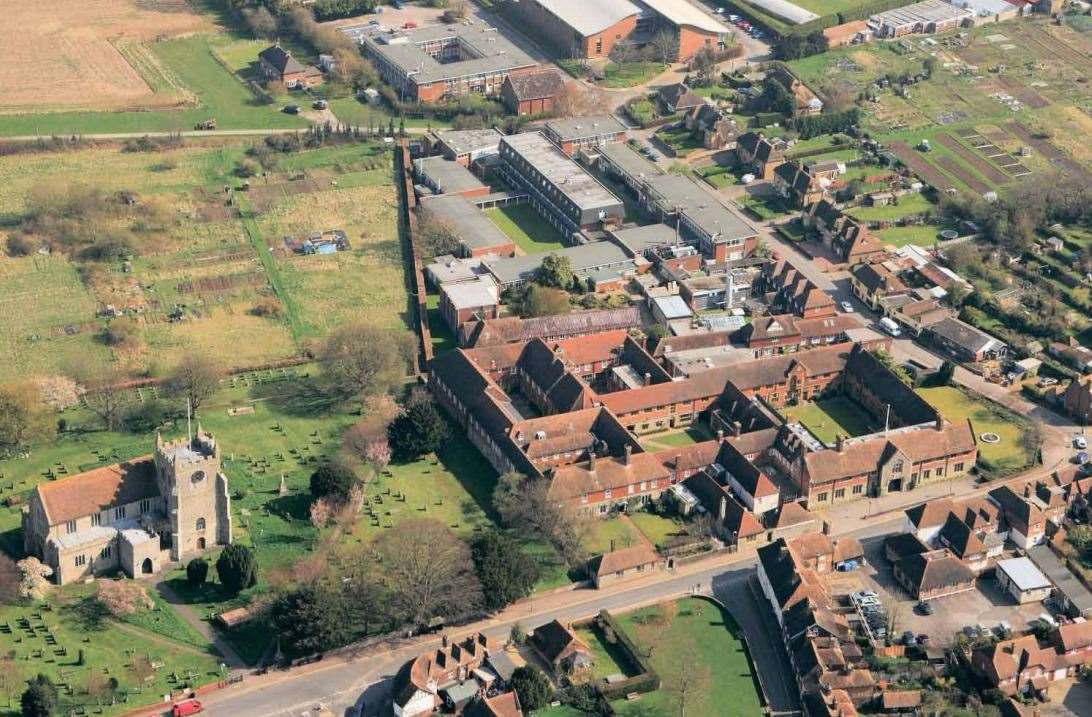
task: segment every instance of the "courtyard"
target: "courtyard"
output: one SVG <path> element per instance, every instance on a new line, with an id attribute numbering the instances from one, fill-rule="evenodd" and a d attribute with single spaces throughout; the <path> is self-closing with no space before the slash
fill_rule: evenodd
<path id="1" fill-rule="evenodd" d="M 533 254 L 559 250 L 565 247 L 562 235 L 540 216 L 531 206 L 524 204 L 487 209 L 485 213 L 494 224 L 511 239 L 526 254 Z"/>
<path id="2" fill-rule="evenodd" d="M 819 440 L 828 445 L 833 445 L 839 435 L 850 438 L 871 433 L 869 416 L 853 401 L 843 396 L 837 395 L 789 407 L 784 410 L 785 417 L 790 421 L 795 421 L 800 423 Z"/>

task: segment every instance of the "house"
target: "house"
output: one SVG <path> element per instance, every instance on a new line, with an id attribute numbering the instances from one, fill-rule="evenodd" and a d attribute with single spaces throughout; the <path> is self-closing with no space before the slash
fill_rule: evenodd
<path id="1" fill-rule="evenodd" d="M 480 696 L 469 704 L 463 712 L 463 717 L 523 717 L 524 714 L 520 705 L 517 693 L 513 691 L 501 693 L 491 697 Z"/>
<path id="2" fill-rule="evenodd" d="M 557 674 L 568 674 L 592 666 L 592 655 L 590 649 L 575 633 L 570 627 L 555 619 L 533 630 L 527 641 Z"/>
<path id="3" fill-rule="evenodd" d="M 745 169 L 754 174 L 757 179 L 770 180 L 774 178 L 774 170 L 785 161 L 785 143 L 779 139 L 768 139 L 760 133 L 748 132 L 738 138 L 736 150 L 739 162 Z"/>
<path id="4" fill-rule="evenodd" d="M 801 220 L 804 225 L 817 231 L 823 243 L 835 253 L 839 259 L 850 266 L 878 259 L 884 252 L 884 246 L 869 230 L 856 220 L 843 212 L 827 199 L 820 199 L 816 203 L 806 206 L 801 215 Z"/>
<path id="5" fill-rule="evenodd" d="M 1092 373 L 1092 350 L 1081 345 L 1070 336 L 1068 343 L 1052 342 L 1048 348 L 1048 353 L 1082 374 Z"/>
<path id="6" fill-rule="evenodd" d="M 704 148 L 710 150 L 730 150 L 735 149 L 741 129 L 734 118 L 729 117 L 723 112 L 713 105 L 708 103 L 704 103 L 687 111 L 683 121 L 691 135 L 701 140 Z"/>
<path id="7" fill-rule="evenodd" d="M 1068 415 L 1084 424 L 1092 423 L 1092 376 L 1086 376 L 1073 379 L 1067 386 L 1062 399 L 1065 410 Z"/>
<path id="8" fill-rule="evenodd" d="M 733 443 L 726 441 L 721 444 L 715 462 L 705 471 L 719 482 L 727 486 L 735 497 L 750 511 L 760 518 L 777 509 L 780 503 L 780 492 L 771 479 L 739 450 Z"/>
<path id="9" fill-rule="evenodd" d="M 962 562 L 948 551 L 941 549 L 907 556 L 892 565 L 892 573 L 896 581 L 914 598 L 920 601 L 932 600 L 972 590 L 974 590 L 976 574 Z"/>
<path id="10" fill-rule="evenodd" d="M 457 332 L 463 323 L 472 319 L 492 319 L 497 317 L 499 309 L 499 290 L 495 282 L 490 277 L 480 277 L 475 281 L 470 281 L 445 285 L 441 288 L 440 305 L 441 316 L 453 332 Z"/>
<path id="11" fill-rule="evenodd" d="M 767 81 L 776 81 L 783 85 L 794 97 L 794 105 L 793 116 L 798 117 L 816 115 L 821 113 L 824 105 L 817 95 L 800 80 L 783 64 L 777 64 L 771 69 L 767 71 Z"/>
<path id="12" fill-rule="evenodd" d="M 258 61 L 259 69 L 263 76 L 270 80 L 282 82 L 289 88 L 308 88 L 322 83 L 323 79 L 322 73 L 316 68 L 307 68 L 292 56 L 290 52 L 275 44 L 261 51 L 258 55 Z"/>
<path id="13" fill-rule="evenodd" d="M 884 538 L 884 554 L 886 559 L 893 564 L 913 555 L 929 552 L 930 547 L 911 533 L 898 533 Z"/>
<path id="14" fill-rule="evenodd" d="M 785 199 L 793 206 L 799 208 L 805 208 L 821 200 L 829 184 L 829 180 L 824 180 L 814 175 L 802 163 L 795 161 L 788 161 L 779 165 L 774 172 L 774 185 Z"/>
<path id="15" fill-rule="evenodd" d="M 921 713 L 922 695 L 920 690 L 884 690 L 882 697 L 881 707 L 884 713 L 902 715 L 916 715 Z"/>
<path id="16" fill-rule="evenodd" d="M 755 358 L 772 355 L 800 351 L 810 348 L 844 342 L 848 340 L 847 332 L 860 327 L 858 321 L 851 316 L 845 315 L 807 319 L 799 319 L 790 314 L 778 314 L 780 315 L 755 317 L 738 332 L 738 340 L 753 350 Z"/>
<path id="17" fill-rule="evenodd" d="M 406 662 L 393 677 L 391 689 L 393 714 L 397 717 L 414 717 L 418 715 L 431 715 L 439 709 L 443 702 L 439 692 L 452 687 L 474 682 L 474 674 L 490 656 L 491 644 L 483 633 L 477 633 L 457 642 L 452 642 L 444 635 L 440 648 L 422 654 Z"/>
<path id="18" fill-rule="evenodd" d="M 515 74 L 510 74 L 504 81 L 501 91 L 503 102 L 510 112 L 519 116 L 548 114 L 554 112 L 555 99 L 566 83 L 559 73 L 553 69 L 544 69 L 538 71 Z"/>
<path id="19" fill-rule="evenodd" d="M 706 100 L 698 94 L 694 93 L 688 85 L 680 82 L 662 87 L 657 94 L 666 114 L 673 114 L 687 111 L 705 104 Z"/>
<path id="20" fill-rule="evenodd" d="M 851 271 L 851 286 L 854 295 L 875 311 L 879 308 L 881 299 L 889 297 L 908 293 L 909 289 L 892 271 L 882 264 L 866 263 L 854 265 Z"/>
<path id="21" fill-rule="evenodd" d="M 640 328 L 642 324 L 640 310 L 636 305 L 623 308 L 577 311 L 559 315 L 524 319 L 513 317 L 474 320 L 468 323 L 460 331 L 458 337 L 460 345 L 464 347 L 486 347 L 509 343 L 526 342 L 537 338 L 546 340 L 575 337 L 613 331 Z"/>
<path id="22" fill-rule="evenodd" d="M 995 575 L 1000 587 L 1020 604 L 1032 602 L 1040 602 L 1049 597 L 1052 589 L 1051 582 L 1035 565 L 1028 557 L 1019 557 L 1010 559 L 997 561 Z"/>
<path id="23" fill-rule="evenodd" d="M 594 557 L 588 562 L 587 571 L 596 589 L 615 583 L 649 574 L 663 569 L 665 562 L 653 548 L 642 542 L 642 544 L 610 551 Z"/>
<path id="24" fill-rule="evenodd" d="M 1023 635 L 978 648 L 971 654 L 971 664 L 989 685 L 1010 696 L 1043 693 L 1052 682 L 1078 674 L 1083 667 L 1092 663 L 1092 621 L 1056 626 L 1047 635 L 1046 644 L 1040 644 L 1035 634 Z"/>
<path id="25" fill-rule="evenodd" d="M 976 573 L 980 573 L 987 568 L 989 559 L 989 550 L 986 544 L 986 535 L 973 530 L 960 518 L 950 512 L 936 539 L 936 545 L 946 548 L 972 570 Z M 999 552 L 1004 540 L 997 539 L 994 543 Z"/>
<path id="26" fill-rule="evenodd" d="M 228 479 L 221 469 L 221 449 L 212 434 L 198 427 L 195 435 L 167 442 L 157 433 L 152 455 L 62 478 L 35 486 L 22 513 L 24 550 L 52 568 L 54 581 L 60 586 L 119 569 L 131 577 L 154 574 L 167 565 L 233 542 Z"/>
<path id="27" fill-rule="evenodd" d="M 956 360 L 973 363 L 1004 358 L 1008 352 L 1007 345 L 992 336 L 953 317 L 949 317 L 925 327 L 922 332 L 922 336 L 925 341 L 932 344 L 945 351 Z"/>
<path id="28" fill-rule="evenodd" d="M 757 286 L 761 290 L 774 294 L 768 302 L 776 313 L 790 313 L 805 319 L 836 316 L 837 311 L 834 298 L 811 282 L 807 277 L 784 259 L 764 264 Z"/>

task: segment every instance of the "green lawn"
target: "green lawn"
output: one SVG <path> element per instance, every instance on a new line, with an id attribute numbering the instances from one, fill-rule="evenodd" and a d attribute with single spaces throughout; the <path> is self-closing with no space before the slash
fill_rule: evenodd
<path id="1" fill-rule="evenodd" d="M 708 429 L 701 424 L 695 424 L 683 430 L 659 433 L 643 437 L 640 444 L 650 451 L 657 451 L 669 448 L 690 446 L 713 438 Z"/>
<path id="2" fill-rule="evenodd" d="M 742 207 L 751 212 L 761 220 L 765 221 L 783 217 L 792 213 L 792 209 L 779 197 L 760 197 L 753 195 L 745 195 L 736 201 Z"/>
<path id="3" fill-rule="evenodd" d="M 304 128 L 308 124 L 305 119 L 280 112 L 282 103 L 262 104 L 244 84 L 213 56 L 213 42 L 225 42 L 223 36 L 197 35 L 150 44 L 151 48 L 169 72 L 178 77 L 198 97 L 198 106 L 184 109 L 119 112 L 71 112 L 0 115 L 0 135 L 93 133 L 191 130 L 196 123 L 212 117 L 217 119 L 219 129 Z"/>
<path id="4" fill-rule="evenodd" d="M 635 675 L 636 671 L 626 658 L 626 654 L 617 645 L 608 642 L 600 629 L 594 625 L 574 629 L 577 635 L 588 647 L 592 656 L 591 676 L 595 678 L 604 679 L 610 676 L 621 674 L 627 677 Z"/>
<path id="5" fill-rule="evenodd" d="M 399 118 L 395 115 L 384 105 L 372 105 L 352 97 L 343 97 L 329 100 L 329 108 L 341 122 L 357 126 L 389 126 L 389 122 L 393 119 L 395 130 L 399 129 Z M 416 118 L 407 118 L 403 121 L 406 127 L 419 127 L 430 126 L 434 128 L 444 128 L 450 124 L 440 120 L 432 120 Z"/>
<path id="6" fill-rule="evenodd" d="M 628 519 L 619 517 L 592 520 L 586 537 L 584 541 L 584 549 L 592 556 L 606 553 L 612 550 L 612 540 L 614 551 L 638 545 L 641 540 L 640 532 Z"/>
<path id="7" fill-rule="evenodd" d="M 529 205 L 512 205 L 485 210 L 486 215 L 527 254 L 555 251 L 565 247 L 562 235 L 547 222 Z"/>
<path id="8" fill-rule="evenodd" d="M 902 227 L 892 227 L 887 229 L 877 230 L 873 233 L 881 242 L 895 246 L 912 245 L 927 248 L 931 248 L 940 241 L 938 234 L 941 227 L 927 224 Z"/>
<path id="9" fill-rule="evenodd" d="M 442 316 L 439 307 L 440 296 L 436 294 L 427 294 L 426 305 L 428 313 L 428 322 L 433 350 L 435 355 L 448 351 L 457 347 L 457 338 Z"/>
<path id="10" fill-rule="evenodd" d="M 674 538 L 686 532 L 682 521 L 665 517 L 645 511 L 636 511 L 629 516 L 631 520 L 645 537 L 659 549 Z"/>
<path id="11" fill-rule="evenodd" d="M 1035 459 L 1024 447 L 1024 436 L 1031 426 L 1028 421 L 984 401 L 975 398 L 959 388 L 943 386 L 917 389 L 919 394 L 950 421 L 963 421 L 969 418 L 976 436 L 980 439 L 982 433 L 991 432 L 1000 436 L 1000 443 L 990 444 L 979 440 L 978 446 L 980 455 L 997 471 L 1017 470 L 1031 463 Z"/>
<path id="12" fill-rule="evenodd" d="M 64 714 L 83 705 L 90 710 L 94 700 L 84 692 L 93 673 L 104 681 L 114 677 L 118 682 L 118 703 L 94 714 L 114 715 L 130 711 L 138 705 L 158 703 L 164 693 L 185 683 L 202 684 L 218 679 L 218 661 L 206 643 L 195 646 L 166 637 L 160 624 L 154 632 L 146 633 L 140 628 L 126 627 L 105 616 L 90 597 L 94 594 L 94 586 L 72 585 L 52 590 L 47 601 L 53 610 L 46 611 L 41 603 L 0 607 L 0 625 L 10 626 L 11 631 L 0 631 L 0 654 L 15 653 L 14 667 L 4 666 L 24 679 L 43 672 L 62 685 L 61 708 Z M 7 693 L 0 688 L 0 717 L 15 717 L 20 713 L 14 707 L 25 685 L 17 678 Z M 148 681 L 142 682 L 130 668 L 134 658 L 146 658 L 157 667 Z M 154 616 L 146 613 L 128 620 L 136 625 L 155 624 Z M 180 639 L 192 641 L 192 633 L 181 627 Z M 20 625 L 25 617 L 32 629 Z M 78 664 L 81 652 L 84 663 Z"/>
<path id="13" fill-rule="evenodd" d="M 647 608 L 618 616 L 618 620 L 639 649 L 651 650 L 651 663 L 665 685 L 670 685 L 674 676 L 684 669 L 701 676 L 688 695 L 686 710 L 687 715 L 717 715 L 721 717 L 754 717 L 763 713 L 755 675 L 747 656 L 742 631 L 729 614 L 708 601 L 694 598 L 676 600 L 676 615 L 666 630 L 651 624 L 640 624 L 641 618 L 658 608 Z M 619 700 L 611 704 L 618 715 L 634 717 L 670 717 L 679 713 L 678 698 L 662 686 L 659 691 L 643 695 L 635 701 Z"/>
<path id="14" fill-rule="evenodd" d="M 861 221 L 893 221 L 902 217 L 920 214 L 935 207 L 924 196 L 919 193 L 904 196 L 899 199 L 899 203 L 883 206 L 853 207 L 847 210 L 848 214 Z"/>
<path id="15" fill-rule="evenodd" d="M 603 71 L 604 79 L 598 83 L 606 88 L 622 88 L 631 87 L 645 83 L 660 74 L 666 69 L 666 65 L 658 62 L 644 61 L 638 61 L 619 64 L 609 61 Z"/>
<path id="16" fill-rule="evenodd" d="M 656 136 L 673 149 L 679 157 L 684 157 L 694 151 L 703 148 L 701 141 L 697 139 L 685 128 L 677 129 L 664 129 L 657 132 Z"/>
<path id="17" fill-rule="evenodd" d="M 869 423 L 867 415 L 852 401 L 842 396 L 835 396 L 814 402 L 804 403 L 784 409 L 787 420 L 800 422 L 813 434 L 826 444 L 833 444 L 838 434 L 850 437 L 862 435 L 869 433 Z"/>

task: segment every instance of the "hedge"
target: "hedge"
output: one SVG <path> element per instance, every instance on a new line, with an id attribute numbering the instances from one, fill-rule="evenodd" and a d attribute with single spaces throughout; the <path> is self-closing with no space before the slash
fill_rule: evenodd
<path id="1" fill-rule="evenodd" d="M 599 686 L 600 693 L 608 700 L 625 698 L 628 694 L 654 692 L 660 688 L 660 676 L 646 660 L 624 630 L 607 610 L 601 610 L 597 618 L 602 628 L 603 624 L 610 629 L 627 654 L 628 658 L 639 668 L 640 674 L 618 682 Z"/>

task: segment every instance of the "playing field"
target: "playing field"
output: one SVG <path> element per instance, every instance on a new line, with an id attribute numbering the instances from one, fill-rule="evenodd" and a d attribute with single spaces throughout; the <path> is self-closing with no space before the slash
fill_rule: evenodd
<path id="1" fill-rule="evenodd" d="M 67 109 L 115 109 L 137 107 L 170 106 L 186 100 L 186 92 L 148 49 L 147 40 L 213 29 L 209 18 L 195 12 L 186 0 L 97 0 L 93 4 L 79 0 L 57 0 L 48 4 L 9 0 L 0 4 L 4 19 L 0 26 L 0 109 L 18 110 Z"/>

